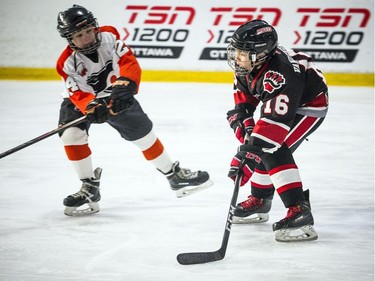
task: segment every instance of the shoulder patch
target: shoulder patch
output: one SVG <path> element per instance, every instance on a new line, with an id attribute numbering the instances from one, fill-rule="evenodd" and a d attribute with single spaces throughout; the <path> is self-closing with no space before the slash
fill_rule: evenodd
<path id="1" fill-rule="evenodd" d="M 286 82 L 284 77 L 281 73 L 274 71 L 270 70 L 265 73 L 263 81 L 263 85 L 264 91 L 266 91 L 269 93 L 273 93 L 274 91 L 279 89 L 283 87 L 281 86 L 284 86 Z"/>

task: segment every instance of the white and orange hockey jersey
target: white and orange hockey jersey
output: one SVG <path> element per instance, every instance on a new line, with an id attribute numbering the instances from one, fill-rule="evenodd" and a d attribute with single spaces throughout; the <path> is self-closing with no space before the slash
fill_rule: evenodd
<path id="1" fill-rule="evenodd" d="M 133 80 L 137 85 L 138 90 L 141 77 L 141 68 L 136 58 L 130 48 L 121 40 L 118 31 L 113 26 L 105 26 L 100 27 L 101 37 L 101 44 L 98 49 L 96 57 L 87 56 L 75 51 L 68 45 L 58 59 L 56 67 L 57 71 L 64 81 L 66 88 L 62 94 L 62 98 L 69 98 L 78 109 L 83 112 L 90 101 L 97 97 L 99 98 L 109 96 L 111 92 L 106 90 L 112 85 L 119 76 L 122 76 Z"/>

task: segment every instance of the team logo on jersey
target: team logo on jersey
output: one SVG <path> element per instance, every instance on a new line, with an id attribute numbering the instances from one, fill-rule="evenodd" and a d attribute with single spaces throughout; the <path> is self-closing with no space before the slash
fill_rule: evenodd
<path id="1" fill-rule="evenodd" d="M 100 71 L 93 73 L 89 75 L 86 80 L 88 85 L 89 85 L 94 89 L 95 93 L 99 93 L 107 88 L 107 82 L 108 78 L 111 79 L 111 73 L 113 70 L 112 60 L 108 60 L 106 64 Z"/>
<path id="2" fill-rule="evenodd" d="M 77 65 L 76 70 L 76 72 L 82 77 L 86 76 L 88 71 L 84 63 L 82 62 L 81 62 Z"/>
<path id="3" fill-rule="evenodd" d="M 280 89 L 284 84 L 285 86 L 285 80 L 284 76 L 280 73 L 275 71 L 270 70 L 266 72 L 264 76 L 263 83 L 264 90 L 270 93 L 272 93 L 276 90 Z"/>

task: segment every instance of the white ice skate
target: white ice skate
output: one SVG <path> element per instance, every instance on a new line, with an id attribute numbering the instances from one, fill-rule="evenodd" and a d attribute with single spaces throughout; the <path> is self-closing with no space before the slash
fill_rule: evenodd
<path id="1" fill-rule="evenodd" d="M 101 168 L 96 168 L 94 172 L 94 178 L 88 179 L 82 179 L 82 186 L 79 192 L 71 195 L 64 199 L 64 204 L 66 207 L 63 213 L 68 216 L 78 216 L 87 215 L 99 212 L 100 208 L 98 203 L 101 198 L 99 189 L 102 170 Z"/>

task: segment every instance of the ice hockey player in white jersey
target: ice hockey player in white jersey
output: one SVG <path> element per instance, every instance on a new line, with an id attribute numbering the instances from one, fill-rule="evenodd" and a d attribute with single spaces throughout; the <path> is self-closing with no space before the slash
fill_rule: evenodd
<path id="1" fill-rule="evenodd" d="M 141 150 L 146 160 L 153 164 L 159 171 L 165 175 L 171 187 L 176 193 L 177 197 L 183 197 L 201 189 L 209 187 L 212 183 L 206 171 L 197 171 L 193 172 L 180 166 L 178 161 L 173 162 L 170 158 L 162 143 L 153 130 L 153 123 L 144 112 L 135 96 L 138 92 L 141 76 L 141 68 L 131 49 L 120 38 L 118 31 L 113 26 L 105 26 L 99 27 L 97 20 L 90 11 L 79 5 L 74 6 L 58 14 L 57 23 L 57 29 L 60 35 L 68 41 L 68 45 L 57 61 L 57 71 L 64 81 L 66 90 L 63 94 L 63 100 L 60 111 L 59 124 L 64 124 L 86 115 L 88 121 L 67 129 L 60 135 L 68 158 L 74 166 L 78 176 L 82 183 L 82 187 L 78 192 L 66 197 L 63 202 L 66 207 L 64 213 L 68 215 L 78 215 L 95 213 L 99 211 L 98 202 L 101 198 L 99 188 L 102 169 L 98 168 L 94 170 L 92 165 L 91 152 L 88 141 L 88 131 L 92 123 L 98 124 L 106 123 L 112 127 L 126 140 L 131 142 Z"/>
<path id="2" fill-rule="evenodd" d="M 266 222 L 269 217 L 275 189 L 288 210 L 286 217 L 272 225 L 276 240 L 282 242 L 316 240 L 318 236 L 313 226 L 314 225 L 309 196 L 309 190 L 304 191 L 299 171 L 292 154 L 306 138 L 320 126 L 326 115 L 328 107 L 328 91 L 324 76 L 308 55 L 285 49 L 278 45 L 278 37 L 275 28 L 262 20 L 254 20 L 240 26 L 234 33 L 227 50 L 228 62 L 235 74 L 234 89 L 235 108 L 227 112 L 227 118 L 237 137 L 242 144 L 232 161 L 228 176 L 234 179 L 238 174 L 242 175 L 241 186 L 246 184 L 250 179 L 251 187 L 251 194 L 248 199 L 238 204 L 234 212 L 234 223 L 243 223 Z M 255 123 L 253 115 L 260 102 L 260 119 Z M 247 133 L 249 140 L 245 143 L 244 138 Z"/>

